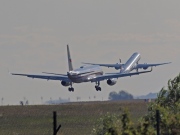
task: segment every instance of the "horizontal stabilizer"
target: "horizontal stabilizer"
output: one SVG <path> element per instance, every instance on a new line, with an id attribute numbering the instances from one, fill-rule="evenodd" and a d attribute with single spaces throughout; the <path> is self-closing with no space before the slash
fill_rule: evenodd
<path id="1" fill-rule="evenodd" d="M 59 75 L 64 76 L 68 76 L 65 74 L 61 74 L 55 73 L 43 72 L 42 73 L 48 74 Z"/>
<path id="2" fill-rule="evenodd" d="M 118 64 L 120 63 L 112 64 L 102 64 L 88 63 L 82 62 L 83 64 L 96 65 L 107 67 L 112 67 L 117 68 L 115 67 L 119 68 L 125 64 Z"/>

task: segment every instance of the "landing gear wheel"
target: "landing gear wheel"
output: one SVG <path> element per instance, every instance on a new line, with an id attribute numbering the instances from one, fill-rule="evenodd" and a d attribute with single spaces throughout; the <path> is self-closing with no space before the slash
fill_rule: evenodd
<path id="1" fill-rule="evenodd" d="M 73 87 L 69 87 L 68 89 L 70 92 L 74 92 L 74 88 Z"/>
<path id="2" fill-rule="evenodd" d="M 69 88 L 68 89 L 71 93 L 71 88 Z"/>
<path id="3" fill-rule="evenodd" d="M 96 91 L 101 91 L 101 87 L 97 86 L 95 86 Z"/>

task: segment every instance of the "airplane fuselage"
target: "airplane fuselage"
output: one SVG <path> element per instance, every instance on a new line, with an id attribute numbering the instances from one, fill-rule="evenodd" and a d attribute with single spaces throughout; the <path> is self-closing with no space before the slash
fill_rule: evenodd
<path id="1" fill-rule="evenodd" d="M 77 83 L 87 82 L 93 79 L 94 78 L 96 78 L 96 76 L 103 75 L 103 72 L 101 68 L 99 68 L 101 67 L 97 65 L 93 65 L 91 66 L 87 66 L 76 69 L 72 71 L 70 71 L 67 73 L 68 77 L 72 82 Z"/>
<path id="2" fill-rule="evenodd" d="M 137 53 L 134 53 L 122 67 L 120 71 L 120 73 L 128 73 L 132 71 L 136 66 L 137 65 L 139 60 L 140 60 L 141 57 L 139 53 L 135 52 Z"/>

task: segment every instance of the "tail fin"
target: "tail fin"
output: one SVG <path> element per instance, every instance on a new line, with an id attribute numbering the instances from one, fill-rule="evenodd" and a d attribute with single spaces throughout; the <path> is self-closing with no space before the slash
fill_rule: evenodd
<path id="1" fill-rule="evenodd" d="M 69 71 L 72 71 L 73 69 L 72 62 L 69 49 L 69 46 L 67 44 L 67 51 L 68 61 Z"/>

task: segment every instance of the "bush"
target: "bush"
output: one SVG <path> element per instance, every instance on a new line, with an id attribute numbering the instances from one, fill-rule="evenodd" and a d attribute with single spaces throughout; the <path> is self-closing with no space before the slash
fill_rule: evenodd
<path id="1" fill-rule="evenodd" d="M 120 116 L 108 114 L 102 118 L 100 120 L 93 130 L 94 131 L 93 133 L 97 135 L 149 135 L 156 135 L 156 125 L 157 127 L 156 118 L 156 110 L 159 110 L 160 114 L 160 134 L 163 135 L 176 135 L 180 134 L 180 83 L 180 74 L 172 80 L 169 80 L 167 90 L 163 87 L 160 92 L 159 91 L 158 97 L 155 101 L 150 103 L 148 106 L 148 114 L 144 116 L 140 119 L 137 127 L 134 126 L 129 116 L 129 112 L 125 109 L 125 110 Z"/>

